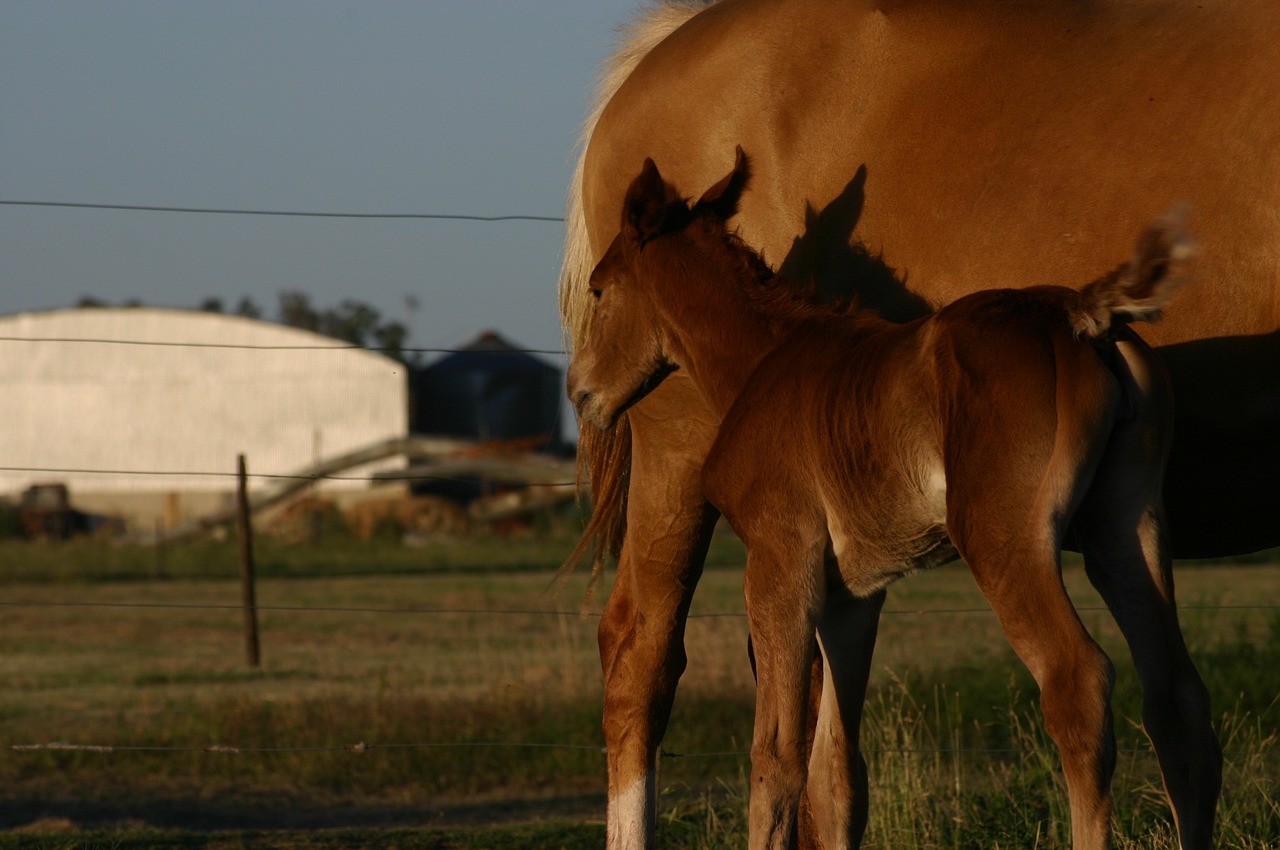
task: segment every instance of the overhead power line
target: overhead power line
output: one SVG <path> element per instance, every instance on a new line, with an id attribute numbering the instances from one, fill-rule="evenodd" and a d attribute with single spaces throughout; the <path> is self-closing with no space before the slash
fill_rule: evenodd
<path id="1" fill-rule="evenodd" d="M 483 215 L 445 213 L 368 213 L 220 208 L 188 207 L 172 206 L 14 200 L 2 199 L 0 205 L 13 206 L 125 211 L 290 217 L 368 219 L 443 220 L 485 222 L 525 221 L 558 223 L 564 221 L 563 216 L 550 216 L 521 214 Z"/>

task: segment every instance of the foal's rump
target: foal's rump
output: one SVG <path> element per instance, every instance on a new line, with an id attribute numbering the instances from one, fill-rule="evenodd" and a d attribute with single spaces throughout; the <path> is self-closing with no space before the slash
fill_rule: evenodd
<path id="1" fill-rule="evenodd" d="M 1114 454 L 1104 462 L 1130 468 L 1156 500 L 1171 437 L 1172 403 L 1168 376 L 1153 352 L 1126 324 L 1132 321 L 1156 321 L 1174 293 L 1190 280 L 1190 260 L 1195 253 L 1176 216 L 1167 216 L 1143 232 L 1131 261 L 1078 291 L 1060 287 L 981 291 L 951 303 L 928 321 L 948 489 L 948 525 L 962 555 L 973 529 L 972 517 L 1026 517 L 1026 527 L 1054 534 L 1037 542 L 1046 551 L 1059 549 L 1068 524 L 1092 483 L 1119 424 L 1145 435 L 1146 449 L 1126 457 Z"/>
<path id="2" fill-rule="evenodd" d="M 930 343 L 938 418 L 948 486 L 948 523 L 962 534 L 969 514 L 1004 519 L 1030 512 L 1038 515 L 1027 524 L 1039 527 L 1046 516 L 1066 516 L 1079 497 L 1079 486 L 1098 459 L 1126 392 L 1112 366 L 1119 355 L 1112 340 L 1079 339 L 1074 333 L 1071 318 L 1079 293 L 1065 288 L 1046 287 L 1023 290 L 995 290 L 974 294 L 954 302 L 931 319 Z"/>

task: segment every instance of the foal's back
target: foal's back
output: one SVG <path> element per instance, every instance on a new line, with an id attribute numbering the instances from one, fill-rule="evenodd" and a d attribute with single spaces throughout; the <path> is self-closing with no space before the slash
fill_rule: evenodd
<path id="1" fill-rule="evenodd" d="M 1000 519 L 1016 525 L 1023 512 L 1069 515 L 1106 444 L 1108 432 L 1122 408 L 1150 419 L 1163 431 L 1165 391 L 1133 382 L 1126 358 L 1139 362 L 1142 372 L 1164 379 L 1149 349 L 1129 330 L 1118 331 L 1117 340 L 1076 337 L 1071 316 L 1081 294 L 1066 288 L 1040 287 L 1023 290 L 987 290 L 961 299 L 928 317 L 899 326 L 861 314 L 820 317 L 802 323 L 763 361 L 727 415 L 703 475 L 708 494 L 750 546 L 781 533 L 806 539 L 828 534 L 851 591 L 864 596 L 907 572 L 929 567 L 955 556 L 951 533 L 964 535 L 967 520 L 956 501 L 990 503 Z"/>

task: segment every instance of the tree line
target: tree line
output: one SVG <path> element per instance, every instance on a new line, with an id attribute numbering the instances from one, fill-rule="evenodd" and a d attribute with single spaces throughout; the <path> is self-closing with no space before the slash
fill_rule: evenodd
<path id="1" fill-rule="evenodd" d="M 309 294 L 294 289 L 279 292 L 275 318 L 266 320 L 320 334 L 371 350 L 375 350 L 395 359 L 412 365 L 420 359 L 419 353 L 406 350 L 409 333 L 408 328 L 401 322 L 384 318 L 377 309 L 366 303 L 347 298 L 334 307 L 321 307 L 314 304 Z M 229 310 L 221 298 L 206 298 L 196 309 L 207 312 L 234 315 L 261 320 L 265 317 L 263 308 L 250 297 L 244 296 Z M 91 296 L 84 296 L 77 303 L 77 307 L 86 308 L 111 306 L 106 302 Z M 119 305 L 126 307 L 144 306 L 138 300 L 130 300 Z M 410 302 L 406 305 L 411 311 L 416 305 Z"/>

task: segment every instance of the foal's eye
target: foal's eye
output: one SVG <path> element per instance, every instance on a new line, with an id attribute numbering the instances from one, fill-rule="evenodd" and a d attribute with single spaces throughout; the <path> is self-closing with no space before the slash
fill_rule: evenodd
<path id="1" fill-rule="evenodd" d="M 599 300 L 602 294 L 601 288 L 595 287 L 591 287 L 590 291 L 592 298 L 596 300 Z"/>

